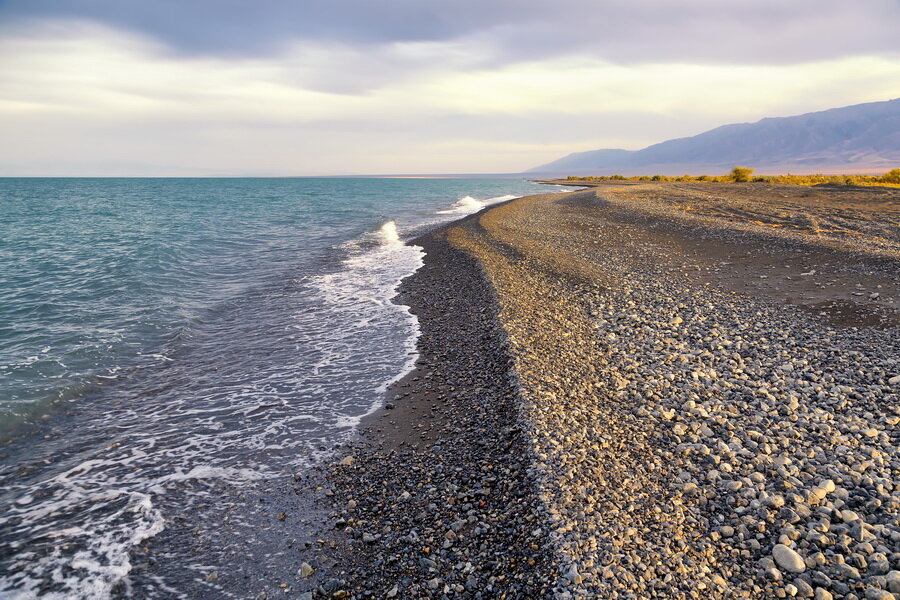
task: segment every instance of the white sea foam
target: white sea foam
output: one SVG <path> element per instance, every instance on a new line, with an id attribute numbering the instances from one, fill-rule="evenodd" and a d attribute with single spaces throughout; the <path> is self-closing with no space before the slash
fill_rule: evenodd
<path id="1" fill-rule="evenodd" d="M 438 214 L 442 214 L 465 215 L 474 213 L 489 205 L 516 198 L 518 196 L 512 195 L 504 195 L 481 200 L 467 195 L 455 202 L 449 209 L 437 211 Z"/>
<path id="2" fill-rule="evenodd" d="M 89 532 L 79 527 L 48 531 L 42 537 L 55 540 L 52 551 L 45 555 L 32 555 L 17 571 L 0 577 L 0 597 L 11 600 L 32 600 L 38 598 L 45 600 L 100 599 L 110 597 L 113 587 L 131 572 L 129 550 L 143 541 L 156 535 L 164 529 L 164 519 L 160 511 L 155 508 L 148 494 L 112 490 L 91 494 L 84 494 L 83 490 L 72 490 L 87 507 L 96 506 L 104 500 L 124 499 L 120 510 L 96 517 Z M 72 542 L 77 538 L 82 540 L 82 549 L 69 556 L 62 555 L 66 542 Z M 49 574 L 55 586 L 63 591 L 45 591 L 41 589 L 42 581 Z M 14 516 L 28 521 L 33 520 L 39 516 L 25 511 Z M 72 509 L 72 497 L 63 502 L 55 503 L 57 509 Z M 120 522 L 126 522 L 128 527 L 121 527 Z"/>
<path id="3" fill-rule="evenodd" d="M 343 261 L 342 268 L 336 272 L 314 277 L 312 282 L 327 302 L 335 319 L 322 357 L 315 366 L 316 371 L 325 374 L 334 372 L 349 360 L 354 363 L 343 368 L 366 369 L 367 365 L 356 363 L 356 356 L 366 362 L 374 377 L 367 388 L 353 391 L 368 397 L 365 411 L 341 415 L 332 423 L 335 427 L 352 429 L 381 405 L 383 395 L 391 384 L 412 370 L 418 357 L 416 346 L 419 330 L 418 320 L 405 305 L 393 303 L 398 284 L 422 266 L 424 254 L 422 248 L 404 244 L 395 221 L 388 221 L 373 233 L 364 235 L 348 248 L 349 256 Z M 359 344 L 363 340 L 372 345 L 359 357 Z"/>
<path id="4" fill-rule="evenodd" d="M 485 206 L 484 202 L 470 196 L 464 196 L 452 205 L 450 209 L 438 211 L 438 214 L 467 214 L 476 212 Z"/>
<path id="5" fill-rule="evenodd" d="M 201 465 L 193 468 L 186 473 L 179 471 L 173 474 L 160 478 L 157 482 L 164 483 L 178 481 L 184 481 L 194 479 L 221 479 L 232 482 L 260 480 L 272 475 L 250 469 L 235 468 L 229 467 L 222 467 L 207 465 Z"/>
<path id="6" fill-rule="evenodd" d="M 399 233 L 397 229 L 396 222 L 392 220 L 383 224 L 378 231 L 377 234 L 381 239 L 384 245 L 390 248 L 403 245 L 400 239 Z"/>

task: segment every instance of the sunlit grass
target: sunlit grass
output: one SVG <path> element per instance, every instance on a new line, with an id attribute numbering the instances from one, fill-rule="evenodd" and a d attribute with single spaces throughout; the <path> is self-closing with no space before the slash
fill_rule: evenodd
<path id="1" fill-rule="evenodd" d="M 742 167 L 735 167 L 728 175 L 684 175 L 680 176 L 648 175 L 626 177 L 621 175 L 601 176 L 568 176 L 567 181 L 661 181 L 684 182 L 751 182 L 777 184 L 802 185 L 811 185 L 828 184 L 862 186 L 879 186 L 900 187 L 900 168 L 894 169 L 882 175 L 827 175 L 823 174 L 805 175 L 794 175 L 790 174 L 770 176 L 752 176 L 753 169 Z"/>

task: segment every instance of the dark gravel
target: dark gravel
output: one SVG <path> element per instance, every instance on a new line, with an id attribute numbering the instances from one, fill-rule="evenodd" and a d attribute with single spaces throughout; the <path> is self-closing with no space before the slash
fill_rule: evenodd
<path id="1" fill-rule="evenodd" d="M 427 251 L 425 266 L 401 285 L 399 301 L 409 305 L 421 322 L 419 367 L 388 391 L 387 409 L 369 420 L 358 443 L 326 474 L 325 495 L 331 505 L 333 530 L 316 544 L 320 550 L 306 564 L 316 572 L 307 576 L 303 598 L 546 598 L 557 576 L 531 471 L 528 442 L 517 423 L 517 402 L 506 338 L 498 323 L 491 289 L 474 260 L 449 245 L 438 233 L 414 241 Z"/>

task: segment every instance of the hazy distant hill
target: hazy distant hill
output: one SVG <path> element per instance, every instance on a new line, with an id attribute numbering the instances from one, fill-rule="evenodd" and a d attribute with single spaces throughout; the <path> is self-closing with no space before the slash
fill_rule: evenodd
<path id="1" fill-rule="evenodd" d="M 753 167 L 760 171 L 822 172 L 876 170 L 887 170 L 900 166 L 900 98 L 888 101 L 862 104 L 790 117 L 762 119 L 758 122 L 726 125 L 692 137 L 670 140 L 636 151 L 609 149 L 575 153 L 533 169 L 528 172 L 551 174 L 691 174 L 723 172 L 736 165 Z"/>

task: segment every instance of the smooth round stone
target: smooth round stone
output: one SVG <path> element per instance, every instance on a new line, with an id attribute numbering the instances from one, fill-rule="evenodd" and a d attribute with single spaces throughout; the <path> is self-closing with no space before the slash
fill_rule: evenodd
<path id="1" fill-rule="evenodd" d="M 833 600 L 832 594 L 827 590 L 818 586 L 815 590 L 815 597 L 814 595 L 815 600 Z"/>
<path id="2" fill-rule="evenodd" d="M 895 600 L 895 596 L 891 593 L 885 590 L 880 589 L 875 587 L 868 587 L 865 592 L 865 596 L 867 600 Z"/>
<path id="3" fill-rule="evenodd" d="M 796 551 L 783 544 L 778 544 L 774 546 L 772 553 L 773 558 L 780 568 L 793 573 L 801 573 L 806 570 L 806 566 L 804 560 Z"/>

